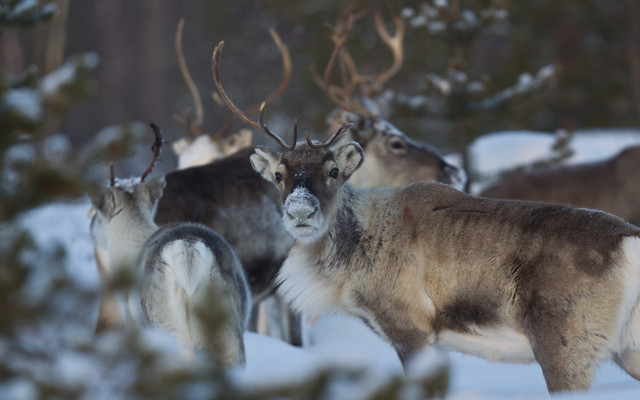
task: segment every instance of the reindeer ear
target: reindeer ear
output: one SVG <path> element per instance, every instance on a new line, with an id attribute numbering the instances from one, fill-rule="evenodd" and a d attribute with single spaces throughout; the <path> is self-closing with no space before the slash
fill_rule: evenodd
<path id="1" fill-rule="evenodd" d="M 359 144 L 355 142 L 350 142 L 334 151 L 334 157 L 345 180 L 349 178 L 361 165 L 364 160 L 363 150 Z"/>
<path id="2" fill-rule="evenodd" d="M 113 213 L 115 207 L 115 203 L 114 199 L 113 194 L 109 188 L 102 188 L 98 190 L 100 191 L 90 193 L 91 202 L 96 211 L 102 214 L 103 216 L 108 217 Z"/>
<path id="3" fill-rule="evenodd" d="M 255 153 L 250 156 L 250 161 L 254 170 L 260 174 L 263 178 L 276 184 L 275 177 L 275 172 L 280 160 L 280 155 L 262 146 L 257 146 L 255 149 Z"/>
<path id="4" fill-rule="evenodd" d="M 165 177 L 161 175 L 162 176 L 157 176 L 143 183 L 145 189 L 151 203 L 152 204 L 156 203 L 163 195 L 163 191 L 166 185 Z"/>

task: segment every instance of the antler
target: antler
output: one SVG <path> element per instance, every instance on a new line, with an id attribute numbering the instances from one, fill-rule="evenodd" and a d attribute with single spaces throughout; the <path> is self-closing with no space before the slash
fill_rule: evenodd
<path id="1" fill-rule="evenodd" d="M 334 43 L 334 49 L 325 68 L 322 83 L 315 74 L 314 79 L 323 89 L 331 101 L 343 110 L 356 113 L 360 112 L 372 118 L 372 114 L 351 95 L 355 87 L 360 87 L 361 91 L 366 94 L 372 89 L 368 86 L 373 83 L 382 85 L 398 72 L 403 62 L 404 54 L 402 45 L 404 38 L 404 23 L 401 16 L 394 12 L 392 16 L 395 28 L 394 36 L 385 27 L 382 15 L 379 10 L 375 8 L 374 13 L 375 28 L 382 41 L 390 48 L 393 55 L 392 65 L 382 73 L 375 75 L 366 75 L 359 72 L 355 62 L 345 47 L 346 40 L 351 31 L 355 18 L 360 18 L 362 14 L 355 17 L 350 13 L 346 18 L 346 25 L 342 22 L 345 18 L 341 17 L 333 28 L 331 37 Z M 331 71 L 338 58 L 342 69 L 343 87 L 330 84 Z M 345 68 L 350 78 L 346 77 Z"/>
<path id="2" fill-rule="evenodd" d="M 185 21 L 183 17 L 178 23 L 175 39 L 175 46 L 178 62 L 182 76 L 186 84 L 193 99 L 196 113 L 195 121 L 191 122 L 191 114 L 190 110 L 185 111 L 184 117 L 176 115 L 177 120 L 186 127 L 188 133 L 194 138 L 203 132 L 202 124 L 203 118 L 203 110 L 201 98 L 198 90 L 188 70 L 182 48 L 182 38 Z"/>
<path id="3" fill-rule="evenodd" d="M 375 27 L 378 34 L 385 43 L 390 49 L 393 55 L 393 63 L 388 69 L 374 78 L 375 82 L 381 85 L 385 83 L 399 71 L 403 63 L 404 57 L 403 45 L 404 35 L 404 22 L 401 15 L 393 12 L 389 5 L 389 11 L 392 15 L 393 22 L 395 27 L 395 33 L 393 37 L 385 27 L 383 19 L 379 9 L 375 9 L 374 12 Z"/>
<path id="4" fill-rule="evenodd" d="M 332 28 L 332 33 L 331 38 L 334 43 L 334 47 L 324 71 L 322 80 L 320 80 L 315 71 L 312 71 L 317 84 L 322 88 L 332 102 L 342 109 L 354 113 L 365 112 L 367 111 L 351 98 L 350 91 L 331 84 L 330 81 L 331 72 L 337 60 L 344 48 L 344 46 L 352 29 L 354 20 L 354 16 L 350 13 L 347 17 L 346 26 L 342 29 L 342 25 L 338 24 L 337 28 Z"/>
<path id="5" fill-rule="evenodd" d="M 183 115 L 175 115 L 174 117 L 180 124 L 184 125 L 188 133 L 194 138 L 203 133 L 209 134 L 214 140 L 218 141 L 222 139 L 230 129 L 232 125 L 232 113 L 227 107 L 228 115 L 224 125 L 217 132 L 213 133 L 209 132 L 202 126 L 203 116 L 203 110 L 201 98 L 196 86 L 188 70 L 182 49 L 182 37 L 185 21 L 183 17 L 179 22 L 176 30 L 175 43 L 176 52 L 181 73 L 184 80 L 194 101 L 196 117 L 193 122 L 191 118 L 191 112 L 188 108 Z M 283 66 L 283 77 L 281 82 L 277 89 L 265 100 L 266 105 L 271 104 L 286 88 L 290 84 L 292 77 L 292 64 L 290 55 L 287 48 L 282 41 L 275 29 L 271 28 L 269 32 L 281 55 Z M 216 104 L 223 105 L 224 103 L 214 91 L 212 98 Z M 260 105 L 251 108 L 249 112 L 254 112 L 260 109 Z"/>
<path id="6" fill-rule="evenodd" d="M 151 162 L 141 176 L 141 181 L 144 181 L 147 175 L 151 172 L 155 165 L 159 156 L 163 140 L 162 134 L 160 129 L 153 121 L 149 121 L 149 125 L 150 125 L 153 131 L 155 138 L 155 140 L 151 148 L 153 154 Z"/>
<path id="7" fill-rule="evenodd" d="M 213 139 L 216 141 L 220 141 L 226 134 L 231 128 L 233 123 L 233 114 L 229 108 L 225 106 L 224 102 L 216 92 L 212 92 L 211 97 L 214 102 L 221 107 L 224 107 L 226 114 L 226 119 L 225 124 L 221 127 L 219 131 L 212 135 Z"/>
<path id="8" fill-rule="evenodd" d="M 339 121 L 340 126 L 336 132 L 325 142 L 319 145 L 314 145 L 310 138 L 307 130 L 305 134 L 306 141 L 309 147 L 315 149 L 325 148 L 330 146 L 335 140 L 339 138 L 342 133 L 354 125 L 351 123 L 346 123 Z M 296 123 L 297 125 L 297 120 Z"/>
<path id="9" fill-rule="evenodd" d="M 219 93 L 224 102 L 226 103 L 230 110 L 244 122 L 255 129 L 261 130 L 271 137 L 286 151 L 290 151 L 295 148 L 297 137 L 297 127 L 294 127 L 294 137 L 292 145 L 287 145 L 285 141 L 267 127 L 263 120 L 264 109 L 266 105 L 266 101 L 262 102 L 259 109 L 258 124 L 250 118 L 242 111 L 230 100 L 222 86 L 219 74 L 219 63 L 224 43 L 222 40 L 214 50 L 211 63 L 212 67 L 214 80 Z"/>
<path id="10" fill-rule="evenodd" d="M 141 182 L 145 181 L 144 180 L 154 167 L 158 159 L 160 152 L 162 144 L 164 141 L 160 128 L 152 121 L 148 121 L 153 131 L 155 138 L 154 142 L 151 148 L 153 154 L 152 159 L 150 163 L 142 174 L 140 178 Z M 114 169 L 113 163 L 110 163 L 110 185 L 111 187 L 115 186 L 115 182 Z"/>

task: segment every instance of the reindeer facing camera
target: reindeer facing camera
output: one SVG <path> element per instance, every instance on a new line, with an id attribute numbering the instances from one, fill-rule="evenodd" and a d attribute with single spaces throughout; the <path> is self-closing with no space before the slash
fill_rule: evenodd
<path id="1" fill-rule="evenodd" d="M 421 182 L 398 188 L 358 189 L 347 182 L 363 162 L 363 150 L 355 141 L 333 149 L 328 148 L 347 127 L 341 127 L 326 143 L 295 141 L 290 146 L 263 123 L 263 106 L 256 124 L 283 148 L 278 152 L 259 145 L 251 157 L 252 167 L 280 191 L 283 225 L 296 240 L 278 274 L 279 293 L 291 302 L 293 308 L 312 317 L 341 312 L 360 318 L 380 336 L 392 344 L 404 365 L 422 348 L 439 343 L 452 350 L 473 354 L 490 360 L 510 362 L 539 362 L 550 392 L 588 389 L 598 363 L 611 358 L 633 377 L 640 380 L 640 229 L 613 215 L 597 211 L 523 201 L 510 201 L 473 197 L 441 183 Z M 251 121 L 224 93 L 218 71 L 223 42 L 213 53 L 216 84 L 227 105 L 245 121 Z"/>
<path id="2" fill-rule="evenodd" d="M 96 212 L 91 225 L 91 232 L 100 251 L 97 259 L 102 277 L 117 279 L 126 278 L 134 282 L 132 289 L 108 290 L 102 301 L 99 318 L 117 322 L 119 316 L 103 315 L 106 310 L 117 311 L 124 325 L 149 325 L 165 331 L 176 339 L 186 359 L 192 359 L 197 348 L 205 348 L 213 359 L 224 366 L 245 365 L 243 333 L 248 319 L 251 301 L 248 288 L 240 261 L 224 239 L 208 227 L 193 223 L 170 224 L 159 228 L 153 220 L 156 206 L 165 186 L 164 176 L 145 180 L 157 160 L 163 140 L 159 128 L 151 123 L 155 136 L 152 161 L 140 177 L 123 180 L 114 178 L 112 168 L 110 185 L 91 197 Z"/>

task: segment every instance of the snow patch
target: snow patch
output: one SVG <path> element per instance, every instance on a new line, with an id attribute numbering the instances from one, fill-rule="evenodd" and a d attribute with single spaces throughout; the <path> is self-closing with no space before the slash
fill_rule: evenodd
<path id="1" fill-rule="evenodd" d="M 52 203 L 30 211 L 20 216 L 17 224 L 30 232 L 40 250 L 40 254 L 53 254 L 61 248 L 66 250 L 66 272 L 73 282 L 88 290 L 93 290 L 99 288 L 99 280 L 93 250 L 93 242 L 89 232 L 90 219 L 88 213 L 91 207 L 89 200 L 87 198 L 67 203 Z M 51 273 L 50 269 L 43 268 L 42 273 L 47 274 Z"/>
<path id="2" fill-rule="evenodd" d="M 138 177 L 122 178 L 115 178 L 114 183 L 114 187 L 120 188 L 129 193 L 133 194 L 136 188 L 141 185 L 142 182 L 141 177 L 137 176 Z"/>
<path id="3" fill-rule="evenodd" d="M 14 378 L 0 384 L 0 398 L 16 400 L 35 400 L 39 398 L 36 388 L 34 383 L 24 378 Z"/>
<path id="4" fill-rule="evenodd" d="M 17 114 L 21 115 L 25 118 L 35 122 L 39 121 L 42 117 L 44 111 L 41 102 L 41 98 L 37 91 L 26 88 L 10 89 L 5 93 L 2 99 L 8 109 Z"/>
<path id="5" fill-rule="evenodd" d="M 76 78 L 78 68 L 83 67 L 93 69 L 99 64 L 99 57 L 97 53 L 90 52 L 87 53 L 76 55 L 67 60 L 63 65 L 48 74 L 41 79 L 39 83 L 39 90 L 45 98 L 58 95 L 63 86 L 72 84 Z"/>

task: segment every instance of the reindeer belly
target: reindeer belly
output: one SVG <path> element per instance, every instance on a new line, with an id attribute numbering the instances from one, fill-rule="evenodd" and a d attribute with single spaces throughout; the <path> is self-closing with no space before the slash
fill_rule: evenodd
<path id="1" fill-rule="evenodd" d="M 492 361 L 515 363 L 527 363 L 535 361 L 531 345 L 527 337 L 521 332 L 517 331 L 510 327 L 502 325 L 494 327 L 470 327 L 469 331 L 465 332 L 460 332 L 449 330 L 445 330 L 440 332 L 437 340 L 440 345 L 449 350 L 456 351 L 477 356 Z"/>

